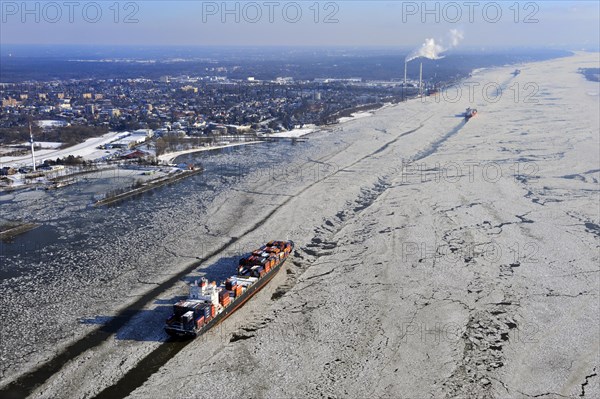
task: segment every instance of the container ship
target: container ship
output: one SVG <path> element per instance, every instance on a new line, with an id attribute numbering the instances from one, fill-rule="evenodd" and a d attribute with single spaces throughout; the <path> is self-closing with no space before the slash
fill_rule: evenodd
<path id="1" fill-rule="evenodd" d="M 468 120 L 477 115 L 477 109 L 469 108 L 467 108 L 464 114 L 465 119 Z"/>
<path id="2" fill-rule="evenodd" d="M 215 281 L 210 282 L 204 277 L 189 284 L 189 298 L 178 302 L 174 305 L 173 313 L 166 321 L 165 330 L 169 335 L 179 337 L 195 337 L 202 334 L 226 318 L 238 309 L 249 299 L 261 289 L 274 277 L 290 254 L 295 244 L 291 241 L 270 241 L 247 256 L 240 259 L 236 274 L 228 278 L 218 286 Z"/>

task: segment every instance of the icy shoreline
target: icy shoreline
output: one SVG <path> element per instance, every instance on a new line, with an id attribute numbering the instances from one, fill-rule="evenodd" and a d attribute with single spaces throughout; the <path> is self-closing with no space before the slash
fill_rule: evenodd
<path id="1" fill-rule="evenodd" d="M 242 145 L 246 145 L 262 143 L 261 141 L 246 141 L 248 142 L 233 143 L 218 145 L 196 148 L 163 154 L 157 157 L 161 161 L 169 164 L 174 162 L 175 159 L 183 155 L 191 154 L 201 152 L 215 150 L 226 148 L 234 147 Z"/>

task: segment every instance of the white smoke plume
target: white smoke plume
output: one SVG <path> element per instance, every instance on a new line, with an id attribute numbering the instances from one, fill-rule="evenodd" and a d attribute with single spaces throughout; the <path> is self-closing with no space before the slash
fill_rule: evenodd
<path id="1" fill-rule="evenodd" d="M 449 33 L 451 43 L 451 47 L 456 47 L 464 38 L 464 34 L 462 31 L 455 29 L 451 29 Z"/>
<path id="2" fill-rule="evenodd" d="M 410 61 L 417 58 L 422 57 L 430 59 L 435 59 L 444 58 L 438 54 L 445 50 L 443 46 L 435 42 L 435 39 L 431 38 L 427 38 L 423 44 L 418 48 L 412 51 L 406 58 L 406 62 Z"/>
<path id="3" fill-rule="evenodd" d="M 441 41 L 436 42 L 434 38 L 427 38 L 423 44 L 418 48 L 414 50 L 406 57 L 405 62 L 408 62 L 414 59 L 421 57 L 435 60 L 445 57 L 440 54 L 450 49 L 457 46 L 464 37 L 464 33 L 456 29 L 451 29 L 449 33 L 449 39 L 450 45 L 446 48 Z"/>

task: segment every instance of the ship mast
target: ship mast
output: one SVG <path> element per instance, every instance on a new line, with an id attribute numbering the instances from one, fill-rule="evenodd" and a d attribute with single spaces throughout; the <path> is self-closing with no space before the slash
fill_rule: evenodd
<path id="1" fill-rule="evenodd" d="M 35 154 L 34 149 L 34 143 L 32 131 L 32 126 L 30 121 L 29 126 L 30 138 L 31 150 L 33 169 L 34 173 L 36 170 Z"/>
<path id="2" fill-rule="evenodd" d="M 405 101 L 405 95 L 407 80 L 407 67 L 408 61 L 405 60 L 404 73 L 404 78 L 402 94 L 402 100 Z"/>

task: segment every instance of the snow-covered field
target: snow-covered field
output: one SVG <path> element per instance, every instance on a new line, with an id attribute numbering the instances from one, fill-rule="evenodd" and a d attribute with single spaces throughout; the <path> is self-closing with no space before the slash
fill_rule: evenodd
<path id="1" fill-rule="evenodd" d="M 366 112 L 360 111 L 362 112 L 358 112 L 352 113 L 350 117 L 343 117 L 338 119 L 338 123 L 342 123 L 350 121 L 357 119 L 368 117 L 372 116 L 374 114 L 371 112 Z"/>
<path id="2" fill-rule="evenodd" d="M 581 53 L 571 57 L 520 66 L 522 73 L 513 78 L 511 67 L 484 70 L 472 78 L 481 85 L 495 81 L 504 89 L 502 95 L 486 98 L 478 91 L 471 103 L 466 92 L 457 100 L 416 100 L 379 110 L 372 117 L 357 119 L 332 134 L 315 132 L 307 146 L 315 146 L 308 158 L 284 165 L 274 163 L 276 175 L 244 175 L 235 187 L 206 198 L 196 193 L 191 185 L 179 185 L 184 202 L 157 204 L 134 215 L 135 204 L 112 210 L 122 232 L 101 247 L 82 252 L 83 259 L 67 254 L 62 262 L 74 270 L 58 279 L 38 281 L 33 273 L 3 283 L 0 305 L 1 329 L 2 385 L 56 355 L 70 342 L 87 342 L 88 347 L 61 362 L 57 372 L 34 391 L 33 397 L 91 397 L 119 380 L 124 387 L 135 388 L 134 378 L 120 379 L 142 359 L 151 358 L 168 346 L 161 325 L 175 299 L 186 292 L 185 281 L 176 274 L 190 269 L 189 279 L 206 273 L 217 280 L 225 276 L 241 253 L 273 238 L 293 239 L 298 247 L 284 268 L 267 287 L 219 327 L 165 358 L 164 365 L 130 396 L 136 398 L 187 397 L 497 397 L 599 397 L 598 380 L 600 335 L 598 306 L 600 217 L 598 207 L 600 170 L 599 97 L 587 94 L 598 90 L 598 84 L 586 81 L 577 68 L 599 66 L 598 54 Z M 36 313 L 50 322 L 37 329 L 25 329 Z M 459 115 L 469 106 L 479 109 L 478 116 L 465 123 Z M 526 84 L 535 84 L 536 95 L 527 99 Z M 37 192 L 12 201 L 36 201 Z M 127 227 L 131 216 L 141 220 L 137 228 Z M 517 99 L 509 88 L 517 83 L 522 91 Z M 87 335 L 100 326 L 106 337 Z M 44 264 L 43 274 L 61 265 Z M 69 239 L 69 231 L 58 231 L 59 236 Z M 132 314 L 119 311 L 131 305 Z"/>
<path id="3" fill-rule="evenodd" d="M 71 155 L 76 157 L 80 156 L 88 160 L 97 159 L 107 155 L 107 151 L 98 149 L 96 147 L 112 142 L 124 133 L 114 132 L 110 132 L 99 137 L 89 139 L 82 143 L 63 149 L 43 149 L 35 152 L 36 160 L 40 164 L 46 159 L 51 159 L 62 158 Z M 31 155 L 29 154 L 26 156 L 10 157 L 8 156 L 0 157 L 0 166 L 8 165 L 13 166 L 31 166 Z"/>
<path id="4" fill-rule="evenodd" d="M 268 137 L 287 138 L 298 138 L 307 135 L 316 131 L 318 127 L 314 126 L 313 127 L 309 127 L 294 129 L 289 131 L 273 133 L 269 134 Z"/>
<path id="5" fill-rule="evenodd" d="M 219 145 L 215 145 L 184 150 L 163 154 L 157 157 L 161 162 L 172 163 L 176 160 L 175 159 L 183 155 L 219 149 L 240 146 L 240 145 L 257 144 L 262 142 L 260 141 L 249 141 L 245 142 L 233 143 Z"/>

